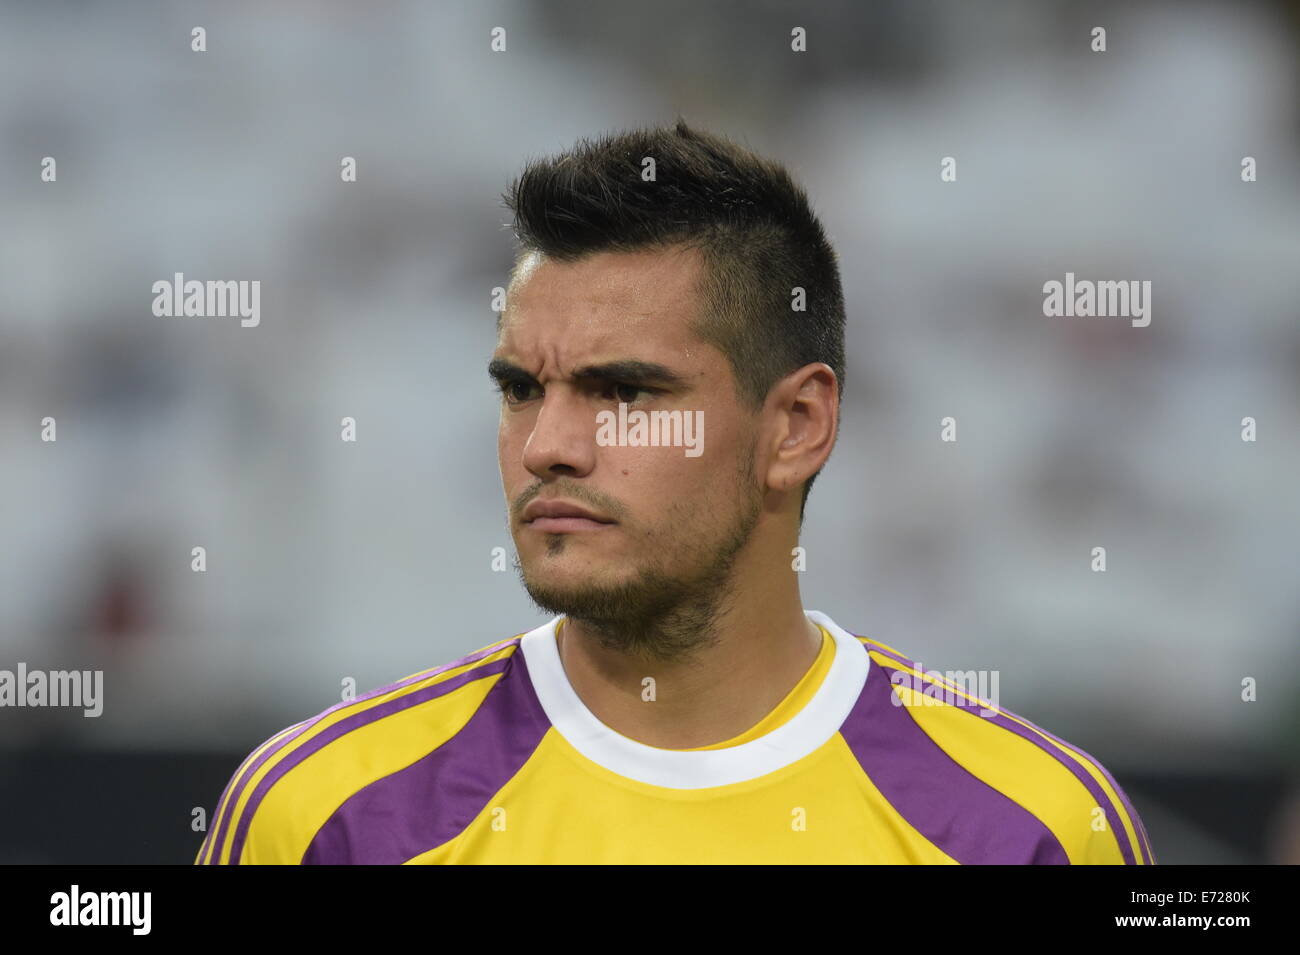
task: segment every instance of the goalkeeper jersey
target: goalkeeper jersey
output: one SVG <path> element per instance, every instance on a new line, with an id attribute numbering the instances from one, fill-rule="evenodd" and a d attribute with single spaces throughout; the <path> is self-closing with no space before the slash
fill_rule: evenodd
<path id="1" fill-rule="evenodd" d="M 696 749 L 664 750 L 624 737 L 595 718 L 568 683 L 555 642 L 563 618 L 340 704 L 273 736 L 252 752 L 229 780 L 196 864 L 665 863 L 1155 864 L 1141 820 L 1114 778 L 1089 754 L 967 690 L 968 684 L 923 668 L 882 643 L 847 632 L 822 612 L 804 611 L 823 633 L 823 648 L 809 671 L 769 715 L 739 737 Z"/>

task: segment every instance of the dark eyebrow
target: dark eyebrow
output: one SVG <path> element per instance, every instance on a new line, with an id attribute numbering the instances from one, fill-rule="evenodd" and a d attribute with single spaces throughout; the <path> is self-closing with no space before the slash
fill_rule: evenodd
<path id="1" fill-rule="evenodd" d="M 520 367 L 505 359 L 495 358 L 488 363 L 488 374 L 496 381 L 503 384 L 518 382 L 532 383 L 536 381 L 533 376 Z"/>
<path id="2" fill-rule="evenodd" d="M 576 370 L 572 376 L 579 381 L 612 381 L 661 384 L 667 386 L 683 385 L 687 379 L 661 364 L 633 359 L 626 359 L 585 366 Z M 526 382 L 535 382 L 534 377 L 523 369 L 506 359 L 494 358 L 488 364 L 488 374 L 501 383 Z"/>
<path id="3" fill-rule="evenodd" d="M 586 366 L 575 370 L 573 377 L 577 380 L 590 380 L 655 383 L 670 386 L 685 384 L 685 378 L 661 364 L 633 359 L 627 359 Z"/>

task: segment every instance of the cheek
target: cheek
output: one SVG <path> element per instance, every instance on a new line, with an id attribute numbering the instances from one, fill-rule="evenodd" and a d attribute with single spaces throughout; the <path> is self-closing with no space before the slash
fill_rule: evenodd
<path id="1" fill-rule="evenodd" d="M 510 458 L 508 453 L 509 447 L 506 433 L 504 429 L 499 429 L 497 445 L 499 466 L 503 475 L 507 474 Z"/>
<path id="2" fill-rule="evenodd" d="M 617 484 L 609 490 L 630 501 L 647 501 L 666 506 L 678 502 L 693 501 L 712 493 L 712 489 L 722 486 L 716 470 L 718 463 L 706 454 L 698 457 L 687 457 L 682 448 L 661 447 L 657 448 L 610 448 L 611 454 L 604 462 Z"/>
<path id="3" fill-rule="evenodd" d="M 529 476 L 522 463 L 524 448 L 526 437 L 521 437 L 513 430 L 502 427 L 498 435 L 498 463 L 504 489 L 512 498 L 527 481 Z"/>
<path id="4" fill-rule="evenodd" d="M 506 417 L 504 412 L 498 428 L 498 452 L 503 468 L 521 467 L 522 458 L 530 435 L 529 429 L 516 417 Z"/>

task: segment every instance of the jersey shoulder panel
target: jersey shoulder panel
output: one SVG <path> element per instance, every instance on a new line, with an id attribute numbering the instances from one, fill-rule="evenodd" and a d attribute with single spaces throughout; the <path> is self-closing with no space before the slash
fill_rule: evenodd
<path id="1" fill-rule="evenodd" d="M 977 671 L 934 671 L 877 641 L 859 636 L 873 663 L 860 705 L 842 731 L 866 772 L 895 806 L 921 833 L 933 833 L 941 848 L 960 861 L 980 863 L 1153 864 L 1155 860 L 1141 820 L 1117 782 L 1096 758 L 996 703 L 996 684 Z"/>
<path id="2" fill-rule="evenodd" d="M 423 767 L 422 785 L 433 785 L 449 766 L 459 769 L 476 750 L 480 765 L 492 765 L 492 752 L 503 765 L 535 745 L 546 729 L 539 723 L 540 707 L 530 708 L 531 687 L 520 650 L 521 634 L 486 646 L 449 663 L 407 677 L 331 707 L 272 736 L 251 752 L 233 775 L 222 796 L 207 836 L 195 861 L 202 864 L 289 864 L 336 861 L 319 850 L 320 836 L 356 828 L 355 814 L 347 811 L 383 792 L 410 803 L 409 785 L 389 786 L 394 779 L 410 784 L 413 768 Z"/>

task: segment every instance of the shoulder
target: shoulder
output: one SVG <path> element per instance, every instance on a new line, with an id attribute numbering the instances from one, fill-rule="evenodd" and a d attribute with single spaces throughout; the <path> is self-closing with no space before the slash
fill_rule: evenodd
<path id="1" fill-rule="evenodd" d="M 1141 820 L 1123 790 L 1102 763 L 1087 752 L 999 705 L 997 671 L 937 671 L 909 658 L 896 649 L 871 638 L 856 635 L 872 663 L 861 701 L 843 733 L 866 771 L 900 813 L 924 835 L 952 839 L 953 826 L 962 824 L 969 839 L 952 840 L 950 856 L 974 862 L 1055 862 L 1075 864 L 1153 864 L 1155 860 Z"/>
<path id="2" fill-rule="evenodd" d="M 339 806 L 360 790 L 439 749 L 449 748 L 481 710 L 491 691 L 514 671 L 522 633 L 483 647 L 441 666 L 420 672 L 332 706 L 314 716 L 279 731 L 252 750 L 232 776 L 218 805 L 195 863 L 298 863 L 316 832 Z"/>

